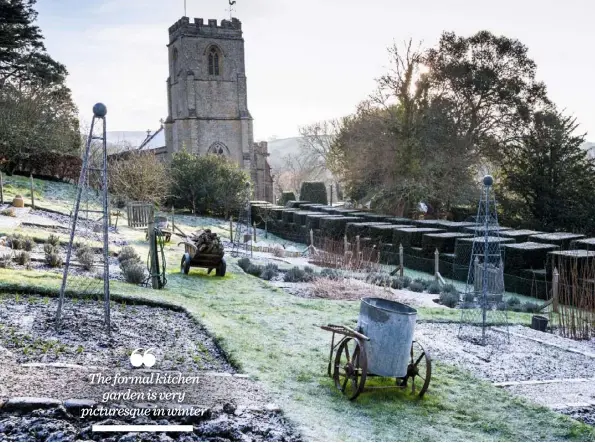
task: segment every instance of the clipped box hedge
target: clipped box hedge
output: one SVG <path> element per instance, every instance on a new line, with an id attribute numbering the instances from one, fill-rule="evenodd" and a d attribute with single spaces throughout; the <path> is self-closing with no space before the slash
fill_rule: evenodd
<path id="1" fill-rule="evenodd" d="M 355 240 L 355 237 L 359 235 L 360 238 L 367 237 L 371 236 L 370 229 L 373 226 L 380 225 L 389 226 L 389 223 L 381 222 L 377 223 L 363 222 L 349 222 L 346 226 L 346 235 L 351 241 Z"/>
<path id="2" fill-rule="evenodd" d="M 509 244 L 503 245 L 504 253 L 504 272 L 510 274 L 520 276 L 524 269 L 544 269 L 548 258 L 548 253 L 560 249 L 557 245 L 532 242 L 523 242 L 521 243 Z"/>
<path id="3" fill-rule="evenodd" d="M 421 219 L 419 220 L 412 220 L 412 222 L 415 227 L 424 228 L 433 228 L 445 230 L 446 229 L 439 224 L 443 220 L 429 219 Z"/>
<path id="4" fill-rule="evenodd" d="M 328 203 L 328 199 L 326 189 L 324 182 L 303 182 L 301 186 L 300 195 L 300 199 L 307 200 L 313 203 L 317 203 L 327 205 Z"/>
<path id="5" fill-rule="evenodd" d="M 394 265 L 398 264 L 399 260 L 399 255 L 398 248 L 395 249 L 394 244 L 382 244 L 380 247 L 380 260 L 381 264 Z"/>
<path id="6" fill-rule="evenodd" d="M 455 244 L 456 264 L 461 265 L 469 264 L 470 262 L 475 242 L 475 253 L 483 254 L 485 251 L 485 237 L 466 237 L 456 239 Z M 496 248 L 499 243 L 501 248 L 504 244 L 514 243 L 514 239 L 493 236 L 491 237 L 487 237 L 488 245 L 488 253 L 489 253 Z M 500 260 L 498 257 L 492 256 L 490 260 L 491 264 L 499 265 Z M 503 257 L 502 248 L 501 250 L 501 254 Z"/>
<path id="7" fill-rule="evenodd" d="M 320 229 L 320 220 L 323 218 L 334 217 L 338 217 L 340 216 L 335 216 L 324 213 L 312 213 L 314 214 L 310 214 L 306 215 L 306 221 L 305 225 L 308 229 L 312 229 L 315 230 Z"/>
<path id="8" fill-rule="evenodd" d="M 537 234 L 541 234 L 542 232 L 530 230 L 516 230 L 512 229 L 510 230 L 501 231 L 500 235 L 503 237 L 512 238 L 516 241 L 515 242 L 519 243 L 530 242 L 529 237 Z"/>
<path id="9" fill-rule="evenodd" d="M 369 235 L 372 239 L 373 242 L 382 243 L 392 243 L 393 239 L 393 229 L 406 228 L 410 225 L 394 225 L 390 224 L 384 225 L 376 224 L 378 225 L 371 225 L 369 229 Z"/>
<path id="10" fill-rule="evenodd" d="M 282 218 L 283 212 L 286 208 L 279 206 L 272 208 L 272 218 L 275 220 L 282 220 Z"/>
<path id="11" fill-rule="evenodd" d="M 529 241 L 541 243 L 554 244 L 559 246 L 562 250 L 570 248 L 570 245 L 573 241 L 585 238 L 585 235 L 569 233 L 565 232 L 557 232 L 553 233 L 538 234 L 529 236 Z"/>
<path id="12" fill-rule="evenodd" d="M 300 210 L 293 213 L 293 222 L 298 225 L 301 226 L 305 226 L 306 224 L 306 219 L 307 215 L 318 214 L 318 213 L 311 211 Z"/>
<path id="13" fill-rule="evenodd" d="M 299 209 L 303 204 L 307 204 L 311 203 L 311 202 L 303 200 L 291 200 L 286 203 L 285 206 L 289 208 Z"/>
<path id="14" fill-rule="evenodd" d="M 283 210 L 282 214 L 282 218 L 283 222 L 288 223 L 293 223 L 293 215 L 294 213 L 299 211 L 299 209 L 287 209 L 287 208 Z"/>
<path id="15" fill-rule="evenodd" d="M 571 249 L 576 249 L 591 250 L 589 251 L 595 250 L 595 238 L 585 238 L 583 239 L 575 240 L 571 242 Z"/>
<path id="16" fill-rule="evenodd" d="M 408 218 L 402 217 L 388 217 L 384 220 L 387 222 L 396 225 L 407 225 L 414 226 L 413 220 Z"/>
<path id="17" fill-rule="evenodd" d="M 290 201 L 295 201 L 296 199 L 295 193 L 291 192 L 283 192 L 280 197 L 278 201 L 278 205 L 283 206 L 284 206 Z"/>
<path id="18" fill-rule="evenodd" d="M 431 233 L 423 234 L 422 239 L 422 248 L 426 256 L 432 257 L 436 249 L 441 253 L 454 253 L 456 240 L 459 238 L 464 238 L 471 237 L 471 234 L 456 232 L 443 232 L 439 233 Z"/>
<path id="19" fill-rule="evenodd" d="M 319 224 L 324 236 L 337 239 L 345 237 L 346 226 L 348 222 L 356 222 L 362 220 L 356 217 L 327 217 L 325 218 L 321 218 Z"/>
<path id="20" fill-rule="evenodd" d="M 444 230 L 433 228 L 428 228 L 408 227 L 406 228 L 397 228 L 393 230 L 393 239 L 392 243 L 398 247 L 398 245 L 402 244 L 404 248 L 417 247 L 421 248 L 422 242 L 423 234 L 432 233 L 437 233 L 444 232 Z"/>
<path id="21" fill-rule="evenodd" d="M 364 221 L 375 222 L 385 222 L 386 220 L 387 219 L 393 217 L 385 214 L 367 213 L 362 216 L 362 217 Z"/>
<path id="22" fill-rule="evenodd" d="M 471 226 L 469 227 L 462 228 L 462 232 L 470 233 L 474 235 L 481 236 L 485 235 L 486 230 L 485 226 Z M 502 235 L 503 232 L 513 230 L 510 228 L 499 226 L 493 225 L 495 226 L 488 226 L 487 231 L 490 236 Z"/>
<path id="23" fill-rule="evenodd" d="M 553 267 L 557 267 L 560 272 L 566 272 L 566 279 L 569 279 L 574 272 L 576 272 L 579 279 L 588 278 L 592 278 L 591 272 L 595 258 L 595 251 L 582 250 L 565 250 L 553 251 L 548 253 L 548 262 L 546 268 L 549 274 Z"/>
<path id="24" fill-rule="evenodd" d="M 445 229 L 449 232 L 463 232 L 463 228 L 468 228 L 476 226 L 476 223 L 468 222 L 461 222 L 445 220 L 439 220 L 435 222 L 439 228 Z"/>

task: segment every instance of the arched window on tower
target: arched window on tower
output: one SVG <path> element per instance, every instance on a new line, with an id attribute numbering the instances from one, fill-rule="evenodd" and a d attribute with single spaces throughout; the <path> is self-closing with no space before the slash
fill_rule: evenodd
<path id="1" fill-rule="evenodd" d="M 219 76 L 221 71 L 221 64 L 222 58 L 220 50 L 216 46 L 212 46 L 208 52 L 208 65 L 209 75 Z"/>
<path id="2" fill-rule="evenodd" d="M 208 151 L 208 154 L 212 154 L 225 156 L 229 156 L 229 150 L 223 143 L 219 142 L 214 142 L 210 147 Z"/>

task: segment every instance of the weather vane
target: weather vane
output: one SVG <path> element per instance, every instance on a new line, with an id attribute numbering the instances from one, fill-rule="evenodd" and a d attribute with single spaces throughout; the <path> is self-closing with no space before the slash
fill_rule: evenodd
<path id="1" fill-rule="evenodd" d="M 236 0 L 227 0 L 229 1 L 229 5 L 230 21 L 233 17 L 233 10 L 234 12 L 233 5 L 237 4 L 236 3 Z"/>

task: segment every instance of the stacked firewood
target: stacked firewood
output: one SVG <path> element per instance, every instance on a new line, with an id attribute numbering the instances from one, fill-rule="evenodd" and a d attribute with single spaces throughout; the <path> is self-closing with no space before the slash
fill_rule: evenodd
<path id="1" fill-rule="evenodd" d="M 216 233 L 212 233 L 210 229 L 206 229 L 197 233 L 194 233 L 190 236 L 190 240 L 196 245 L 197 249 L 197 253 L 214 254 L 223 254 L 224 250 L 224 247 Z"/>

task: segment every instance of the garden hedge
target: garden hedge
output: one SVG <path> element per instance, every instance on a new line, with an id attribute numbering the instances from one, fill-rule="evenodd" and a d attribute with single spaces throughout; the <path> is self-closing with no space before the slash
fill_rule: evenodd
<path id="1" fill-rule="evenodd" d="M 532 242 L 524 242 L 520 243 L 510 244 L 503 245 L 504 255 L 504 272 L 513 275 L 521 275 L 524 270 L 531 269 L 545 269 L 548 253 L 560 249 L 557 245 Z"/>
<path id="2" fill-rule="evenodd" d="M 324 236 L 331 238 L 339 239 L 344 237 L 346 230 L 346 226 L 348 222 L 354 222 L 361 221 L 361 219 L 356 217 L 328 217 L 324 218 L 321 218 L 319 224 Z"/>
<path id="3" fill-rule="evenodd" d="M 395 225 L 389 224 L 385 225 L 378 224 L 374 225 L 371 225 L 369 229 L 369 235 L 374 243 L 392 243 L 393 239 L 393 231 L 394 229 L 411 227 L 408 225 Z"/>
<path id="4" fill-rule="evenodd" d="M 591 250 L 589 251 L 595 250 L 595 238 L 584 238 L 586 239 L 581 239 L 572 241 L 571 244 L 571 249 L 578 249 Z"/>
<path id="5" fill-rule="evenodd" d="M 293 221 L 293 215 L 294 213 L 299 211 L 299 209 L 289 209 L 287 208 L 283 210 L 282 215 L 282 220 L 286 223 L 292 223 Z"/>
<path id="6" fill-rule="evenodd" d="M 283 192 L 280 198 L 279 197 L 278 205 L 283 206 L 285 206 L 287 202 L 296 200 L 296 197 L 294 192 Z"/>
<path id="7" fill-rule="evenodd" d="M 325 184 L 322 182 L 303 182 L 301 186 L 300 195 L 301 200 L 307 200 L 313 203 L 317 203 L 327 205 L 328 203 L 326 188 Z"/>
<path id="8" fill-rule="evenodd" d="M 306 215 L 306 221 L 305 226 L 309 229 L 307 230 L 311 229 L 315 230 L 320 229 L 320 221 L 322 218 L 335 217 L 340 217 L 338 216 L 333 216 L 326 213 L 312 213 L 314 214 L 310 214 Z"/>
<path id="9" fill-rule="evenodd" d="M 346 234 L 350 241 L 354 241 L 356 236 L 360 235 L 360 238 L 366 237 L 370 237 L 370 228 L 377 225 L 386 226 L 390 226 L 390 224 L 385 222 L 371 223 L 373 222 L 351 222 L 346 224 Z"/>
<path id="10" fill-rule="evenodd" d="M 423 234 L 422 239 L 422 248 L 426 256 L 433 257 L 436 249 L 441 253 L 454 253 L 455 245 L 457 238 L 462 238 L 471 237 L 471 234 L 455 232 L 444 232 L 440 233 L 431 233 Z"/>
<path id="11" fill-rule="evenodd" d="M 310 203 L 309 201 L 299 200 L 290 200 L 284 205 L 289 208 L 298 209 L 304 204 L 308 204 Z"/>
<path id="12" fill-rule="evenodd" d="M 444 230 L 433 228 L 424 228 L 409 227 L 405 228 L 398 228 L 393 230 L 393 239 L 392 243 L 398 247 L 401 243 L 404 248 L 417 247 L 421 247 L 422 243 L 422 238 L 423 234 L 430 233 L 435 233 L 444 232 Z"/>
<path id="13" fill-rule="evenodd" d="M 558 245 L 562 250 L 569 249 L 572 242 L 573 241 L 585 238 L 585 235 L 568 233 L 564 232 L 556 232 L 554 233 L 538 234 L 529 236 L 528 241 L 541 243 L 552 244 Z"/>
<path id="14" fill-rule="evenodd" d="M 500 233 L 501 236 L 509 238 L 513 238 L 517 243 L 521 243 L 530 242 L 529 237 L 533 235 L 541 234 L 543 232 L 528 230 L 505 230 Z"/>
<path id="15" fill-rule="evenodd" d="M 318 214 L 320 214 L 312 211 L 300 210 L 293 213 L 293 221 L 296 225 L 301 226 L 305 226 L 306 224 L 306 219 L 307 215 Z"/>
<path id="16" fill-rule="evenodd" d="M 449 232 L 463 232 L 464 228 L 472 227 L 476 226 L 476 223 L 468 222 L 459 222 L 444 220 L 437 220 L 436 223 L 436 227 L 440 228 L 445 229 Z"/>
<path id="17" fill-rule="evenodd" d="M 462 228 L 462 232 L 470 233 L 476 235 L 481 236 L 485 235 L 486 230 L 485 226 L 471 226 L 469 227 Z M 497 235 L 501 235 L 505 231 L 509 231 L 513 229 L 506 227 L 498 226 L 493 226 L 488 226 L 487 230 L 490 236 Z"/>
<path id="18" fill-rule="evenodd" d="M 475 242 L 475 253 L 483 253 L 485 249 L 485 237 L 467 237 L 456 239 L 455 244 L 456 265 L 469 266 L 474 246 Z M 500 246 L 505 244 L 514 243 L 514 239 L 510 238 L 498 237 L 493 236 L 491 237 L 487 237 L 488 247 L 488 251 L 492 250 L 499 242 Z M 499 265 L 500 259 L 497 257 L 492 257 L 491 263 Z"/>

